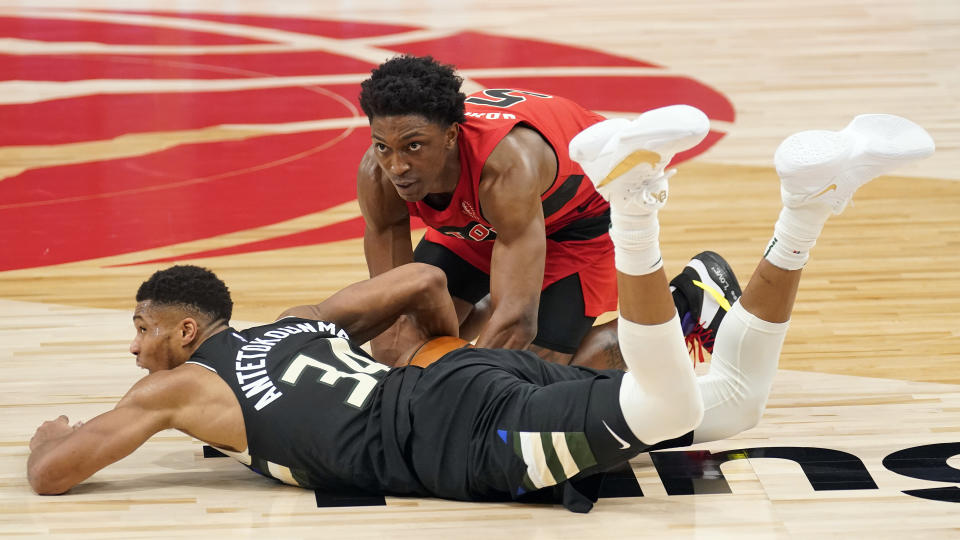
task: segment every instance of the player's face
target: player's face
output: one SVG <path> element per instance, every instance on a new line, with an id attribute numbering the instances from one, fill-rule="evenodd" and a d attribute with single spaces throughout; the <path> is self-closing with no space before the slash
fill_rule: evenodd
<path id="1" fill-rule="evenodd" d="M 136 364 L 152 373 L 157 371 L 171 369 L 179 364 L 177 360 L 179 329 L 179 322 L 183 318 L 178 316 L 177 310 L 168 307 L 158 306 L 152 306 L 150 300 L 138 303 L 134 313 L 133 322 L 136 329 L 136 334 L 130 346 L 130 352 L 136 356 Z"/>
<path id="2" fill-rule="evenodd" d="M 456 148 L 457 124 L 445 127 L 419 115 L 375 116 L 371 122 L 373 153 L 384 175 L 393 185 L 402 199 L 412 202 L 418 201 L 432 193 L 452 193 L 457 184 L 459 168 L 450 167 L 449 159 L 459 159 L 455 154 Z"/>

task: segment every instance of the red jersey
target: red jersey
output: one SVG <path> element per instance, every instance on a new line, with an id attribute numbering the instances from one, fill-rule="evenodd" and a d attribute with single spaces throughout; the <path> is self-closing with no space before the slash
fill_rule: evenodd
<path id="1" fill-rule="evenodd" d="M 461 174 L 450 204 L 444 210 L 436 210 L 422 201 L 407 204 L 411 216 L 420 216 L 427 225 L 447 235 L 466 240 L 489 241 L 496 239 L 496 231 L 483 215 L 479 199 L 479 185 L 484 164 L 496 146 L 518 124 L 528 126 L 540 133 L 551 145 L 558 159 L 557 179 L 541 196 L 547 237 L 576 221 L 605 214 L 610 206 L 599 195 L 578 164 L 571 159 L 568 152 L 569 141 L 580 131 L 604 118 L 564 98 L 523 90 L 489 89 L 466 98 L 466 122 L 461 125 L 458 139 L 461 169 Z"/>
<path id="2" fill-rule="evenodd" d="M 556 181 L 541 195 L 546 233 L 546 255 L 543 288 L 574 273 L 579 273 L 584 296 L 586 316 L 596 316 L 617 308 L 616 278 L 612 243 L 607 232 L 609 225 L 609 205 L 597 192 L 579 165 L 569 157 L 568 142 L 579 132 L 605 118 L 563 98 L 525 90 L 489 89 L 468 96 L 466 100 L 466 122 L 461 124 L 458 140 L 461 174 L 449 205 L 444 210 L 436 210 L 422 201 L 407 204 L 411 216 L 419 216 L 429 227 L 424 237 L 429 241 L 443 245 L 474 266 L 489 274 L 493 242 L 496 238 L 496 229 L 484 218 L 479 199 L 479 185 L 484 164 L 496 146 L 517 125 L 528 126 L 540 133 L 551 145 L 557 157 L 558 168 Z"/>

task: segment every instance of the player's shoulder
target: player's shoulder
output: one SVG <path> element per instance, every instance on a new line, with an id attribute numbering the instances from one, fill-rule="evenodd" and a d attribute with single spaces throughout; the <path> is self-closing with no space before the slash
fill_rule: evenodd
<path id="1" fill-rule="evenodd" d="M 484 165 L 484 176 L 491 175 L 496 175 L 507 169 L 515 170 L 518 165 L 525 165 L 537 166 L 539 161 L 548 162 L 556 160 L 556 155 L 550 143 L 536 130 L 529 126 L 518 124 L 511 129 L 499 142 L 490 154 Z"/>
<path id="2" fill-rule="evenodd" d="M 184 364 L 173 369 L 158 371 L 147 375 L 136 382 L 122 399 L 118 406 L 133 406 L 150 410 L 175 407 L 182 405 L 190 401 L 191 397 L 203 395 L 202 389 L 207 382 L 207 376 L 214 374 L 204 367 L 191 364 Z"/>
<path id="3" fill-rule="evenodd" d="M 552 148 L 549 143 L 539 131 L 530 125 L 521 123 L 514 126 L 501 140 L 497 147 L 511 148 L 511 147 L 521 151 L 532 149 Z"/>

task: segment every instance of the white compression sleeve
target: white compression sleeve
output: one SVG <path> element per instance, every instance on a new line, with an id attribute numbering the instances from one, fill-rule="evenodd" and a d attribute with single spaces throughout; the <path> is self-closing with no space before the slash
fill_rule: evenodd
<path id="1" fill-rule="evenodd" d="M 774 323 L 761 320 L 744 309 L 737 301 L 724 318 L 718 331 L 708 374 L 698 378 L 698 385 L 703 398 L 704 412 L 703 420 L 694 431 L 694 443 L 728 438 L 754 426 L 760 421 L 776 372 L 780 354 L 790 322 Z"/>
<path id="2" fill-rule="evenodd" d="M 703 412 L 702 401 L 690 359 L 686 349 L 678 315 L 669 321 L 658 325 L 641 325 L 620 317 L 618 323 L 618 337 L 622 354 L 629 370 L 623 378 L 620 389 L 619 401 L 624 418 L 634 435 L 643 442 L 650 445 L 686 434 L 699 424 Z"/>

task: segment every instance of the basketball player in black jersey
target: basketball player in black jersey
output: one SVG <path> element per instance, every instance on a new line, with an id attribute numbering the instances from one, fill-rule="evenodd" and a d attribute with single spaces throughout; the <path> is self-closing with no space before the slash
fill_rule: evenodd
<path id="1" fill-rule="evenodd" d="M 576 481 L 634 457 L 657 443 L 678 445 L 726 438 L 757 424 L 769 393 L 803 267 L 829 215 L 843 210 L 856 189 L 875 176 L 933 152 L 933 142 L 921 127 L 889 114 L 857 116 L 845 130 L 803 132 L 786 139 L 775 155 L 784 205 L 771 240 L 740 300 L 731 307 L 718 332 L 709 375 L 697 378 L 691 368 L 679 321 L 660 258 L 657 212 L 666 200 L 668 175 L 638 165 L 624 173 L 622 165 L 634 151 L 628 126 L 596 124 L 573 139 L 570 150 L 611 204 L 620 303 L 619 344 L 628 371 L 588 369 L 547 363 L 528 351 L 459 347 L 430 364 L 416 356 L 408 367 L 390 369 L 357 347 L 404 315 L 416 324 L 422 339 L 457 334 L 457 317 L 441 270 L 424 264 L 405 265 L 344 289 L 319 304 L 290 308 L 274 323 L 240 331 L 229 327 L 232 304 L 227 287 L 207 269 L 183 265 L 157 272 L 139 288 L 133 320 L 137 333 L 129 349 L 149 374 L 135 384 L 111 411 L 72 426 L 65 415 L 40 425 L 31 441 L 27 469 L 30 485 L 39 494 L 62 494 L 100 469 L 128 455 L 162 429 L 175 428 L 236 457 L 257 472 L 290 484 L 336 492 L 361 492 L 474 500 L 526 500 L 548 492 L 575 491 Z M 563 494 L 564 505 L 576 511 L 588 511 L 592 503 Z M 669 122 L 682 125 L 684 112 L 680 108 Z"/>

